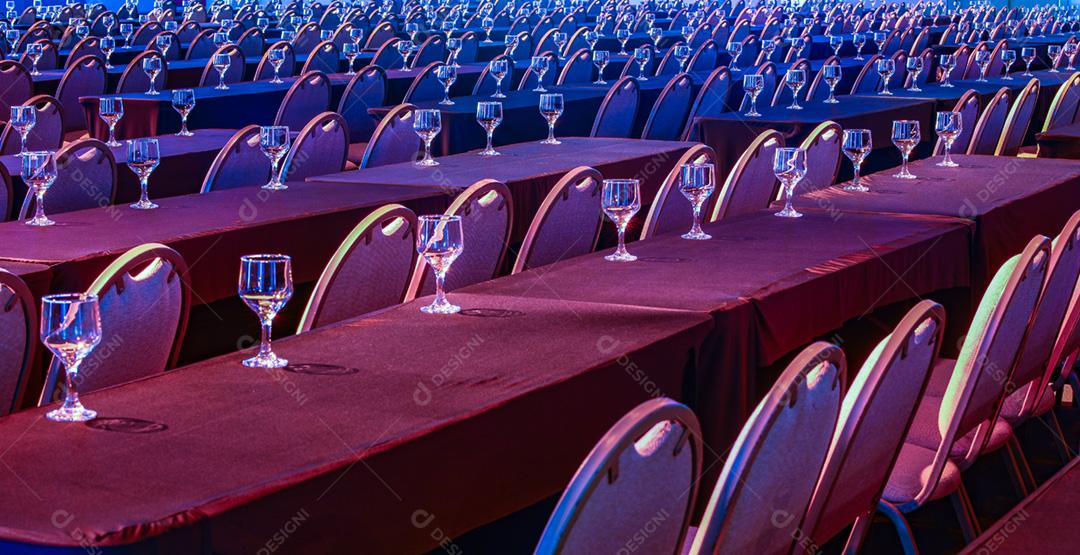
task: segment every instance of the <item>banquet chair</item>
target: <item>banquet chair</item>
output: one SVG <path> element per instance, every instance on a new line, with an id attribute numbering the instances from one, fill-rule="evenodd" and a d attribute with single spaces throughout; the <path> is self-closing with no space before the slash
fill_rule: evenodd
<path id="1" fill-rule="evenodd" d="M 479 39 L 475 32 L 471 31 L 465 33 L 460 37 L 462 45 L 458 53 L 458 62 L 462 64 L 469 63 L 473 63 L 477 62 L 479 43 Z"/>
<path id="2" fill-rule="evenodd" d="M 413 68 L 422 67 L 435 62 L 442 62 L 447 59 L 446 40 L 442 35 L 436 34 L 427 38 L 420 46 L 412 62 Z"/>
<path id="3" fill-rule="evenodd" d="M 979 97 L 976 90 L 970 88 L 960 98 L 951 110 L 961 113 L 961 132 L 954 140 L 951 153 L 966 153 L 978 119 L 979 109 Z M 940 137 L 936 140 L 933 152 L 933 156 L 943 155 L 944 151 L 944 143 Z"/>
<path id="4" fill-rule="evenodd" d="M 555 28 L 549 28 L 539 35 L 540 39 L 536 43 L 536 45 L 533 51 L 533 55 L 540 55 L 541 52 L 552 51 L 558 50 L 558 47 L 554 41 L 554 36 L 559 30 Z"/>
<path id="5" fill-rule="evenodd" d="M 187 279 L 188 267 L 181 255 L 165 245 L 148 243 L 133 248 L 118 257 L 95 279 L 85 293 L 98 295 L 101 326 L 101 338 L 99 346 L 81 362 L 76 380 L 79 393 L 85 393 L 163 372 L 175 366 L 186 328 L 189 312 L 191 291 Z M 59 396 L 58 383 L 63 381 L 63 367 L 54 356 L 48 368 L 38 406 L 46 406 Z"/>
<path id="6" fill-rule="evenodd" d="M 668 48 L 666 52 L 661 59 L 655 71 L 654 75 L 658 77 L 673 76 L 680 73 L 680 64 L 678 60 L 674 55 L 675 46 L 684 44 L 681 40 L 674 45 Z"/>
<path id="7" fill-rule="evenodd" d="M 785 75 L 777 75 L 777 84 L 771 102 L 771 106 L 785 106 L 790 104 L 792 100 L 792 92 L 790 88 L 785 85 Z M 790 65 L 789 70 L 802 68 L 805 72 L 809 80 L 811 73 L 809 60 L 802 58 Z M 800 100 L 805 99 L 806 89 L 800 89 Z"/>
<path id="8" fill-rule="evenodd" d="M 1004 73 L 1004 63 L 1001 58 L 1000 52 L 1008 48 L 1008 43 L 1007 39 L 1000 39 L 991 51 L 990 56 L 990 63 L 987 72 L 987 77 L 990 78 L 1001 77 Z"/>
<path id="9" fill-rule="evenodd" d="M 181 44 L 191 44 L 194 40 L 202 30 L 201 26 L 198 22 L 189 20 L 178 27 L 177 34 Z"/>
<path id="10" fill-rule="evenodd" d="M 1007 116 L 994 152 L 995 156 L 1016 156 L 1019 152 L 1031 123 L 1036 107 L 1036 103 L 1040 90 L 1040 84 L 1038 78 L 1032 78 L 1029 82 L 1017 95 Z"/>
<path id="11" fill-rule="evenodd" d="M 649 116 L 645 123 L 641 138 L 653 140 L 679 140 L 682 135 L 690 110 L 693 99 L 693 81 L 688 73 L 674 75 L 661 92 L 655 103 Z"/>
<path id="12" fill-rule="evenodd" d="M 443 62 L 435 61 L 422 68 L 417 74 L 411 83 L 403 98 L 403 102 L 415 104 L 420 102 L 437 101 L 443 99 L 444 87 L 437 77 L 436 72 L 438 67 L 445 65 Z"/>
<path id="13" fill-rule="evenodd" d="M 31 291 L 20 277 L 0 267 L 0 416 L 7 415 L 21 408 L 36 347 L 38 318 L 35 300 Z"/>
<path id="14" fill-rule="evenodd" d="M 640 47 L 648 48 L 653 52 L 653 56 L 650 57 L 646 64 L 643 73 L 640 66 L 636 61 L 630 60 L 624 65 L 620 73 L 620 78 L 626 76 L 633 76 L 640 81 L 643 74 L 647 77 L 653 74 L 657 61 L 654 48 L 649 44 L 645 44 Z"/>
<path id="15" fill-rule="evenodd" d="M 32 78 L 28 69 L 21 64 L 11 60 L 2 60 L 0 64 L 0 121 L 8 121 L 10 117 L 10 107 L 23 104 L 32 96 L 34 88 Z"/>
<path id="16" fill-rule="evenodd" d="M 321 41 L 320 36 L 320 30 L 317 23 L 313 22 L 309 22 L 301 27 L 297 32 L 292 42 L 295 52 L 299 56 L 303 56 L 308 54 L 314 50 Z"/>
<path id="17" fill-rule="evenodd" d="M 35 42 L 42 45 L 42 54 L 39 59 L 37 64 L 38 70 L 53 70 L 58 69 L 58 51 L 55 43 L 50 40 L 44 39 Z M 33 61 L 25 50 L 19 60 L 19 61 L 27 70 L 31 70 L 34 66 Z"/>
<path id="18" fill-rule="evenodd" d="M 398 204 L 389 204 L 376 209 L 353 228 L 335 252 L 320 276 L 303 313 L 297 332 L 301 333 L 330 324 L 363 315 L 402 302 L 418 257 L 416 247 L 417 217 L 410 209 Z"/>
<path id="19" fill-rule="evenodd" d="M 397 69 L 402 69 L 404 62 L 396 47 L 399 39 L 394 38 L 381 45 L 374 55 L 371 63 L 386 70 Z"/>
<path id="20" fill-rule="evenodd" d="M 417 154 L 422 143 L 419 137 L 412 129 L 416 106 L 407 103 L 396 106 L 387 113 L 376 127 L 359 160 L 351 159 L 361 169 L 405 162 L 415 161 Z"/>
<path id="21" fill-rule="evenodd" d="M 561 178 L 547 194 L 532 220 L 513 265 L 512 274 L 593 252 L 598 241 L 602 223 L 600 199 L 602 176 L 597 170 L 586 166 L 580 166 L 570 171 Z"/>
<path id="22" fill-rule="evenodd" d="M 548 59 L 549 69 L 543 73 L 543 84 L 545 88 L 554 86 L 556 78 L 559 72 L 558 59 L 553 51 L 545 51 L 537 55 Z M 530 66 L 524 72 L 516 90 L 530 91 L 536 88 L 539 80 L 538 74 Z"/>
<path id="23" fill-rule="evenodd" d="M 713 149 L 703 144 L 696 144 L 688 149 L 675 164 L 661 185 L 651 204 L 640 234 L 642 240 L 661 234 L 671 232 L 684 232 L 690 229 L 693 222 L 691 209 L 679 189 L 682 166 L 693 164 L 714 164 L 713 184 L 715 184 L 715 165 L 718 157 Z M 706 203 L 702 208 L 702 220 L 710 213 L 711 203 Z"/>
<path id="24" fill-rule="evenodd" d="M 219 74 L 213 63 L 213 56 L 220 54 L 226 54 L 230 57 L 231 62 L 224 75 L 223 83 L 228 84 L 233 84 L 242 82 L 246 64 L 244 56 L 241 50 L 234 44 L 226 44 L 217 50 L 207 61 L 205 65 L 199 81 L 199 87 L 203 87 L 216 86 L 220 80 Z"/>
<path id="25" fill-rule="evenodd" d="M 117 182 L 116 162 L 111 149 L 99 140 L 86 138 L 72 142 L 56 152 L 57 177 L 55 182 L 45 193 L 46 206 L 49 214 L 54 214 L 113 205 L 115 201 Z M 18 217 L 21 221 L 32 216 L 36 203 L 34 195 L 26 194 Z"/>
<path id="26" fill-rule="evenodd" d="M 237 43 L 241 50 L 247 55 L 258 55 L 264 51 L 265 41 L 263 31 L 258 27 L 253 27 L 244 31 L 239 38 Z"/>
<path id="27" fill-rule="evenodd" d="M 1059 88 L 1055 94 L 1048 109 L 1045 121 L 1041 131 L 1045 132 L 1075 123 L 1080 122 L 1080 112 L 1078 108 L 1080 104 L 1080 71 L 1071 75 Z"/>
<path id="28" fill-rule="evenodd" d="M 777 195 L 778 184 L 772 169 L 773 160 L 776 149 L 784 147 L 783 135 L 774 130 L 767 130 L 755 138 L 739 158 L 725 180 L 715 202 L 715 207 L 708 221 L 714 222 L 767 208 Z"/>
<path id="29" fill-rule="evenodd" d="M 822 545 L 850 527 L 845 553 L 856 553 L 865 537 L 876 508 L 888 516 L 897 515 L 896 509 L 880 498 L 901 449 L 943 340 L 946 313 L 940 304 L 924 299 L 909 310 L 893 331 L 876 346 L 853 379 L 843 399 L 840 414 L 826 459 L 809 506 L 799 528 L 814 545 Z M 897 522 L 904 526 L 900 541 L 913 549 L 910 532 L 901 518 Z"/>
<path id="30" fill-rule="evenodd" d="M 907 80 L 908 72 L 906 62 L 909 55 L 903 50 L 898 50 L 892 54 L 891 58 L 894 60 L 895 70 L 889 79 L 889 87 L 890 91 L 897 91 L 903 88 Z"/>
<path id="31" fill-rule="evenodd" d="M 287 126 L 291 129 L 299 129 L 311 121 L 314 117 L 330 108 L 331 98 L 331 88 L 329 78 L 323 73 L 319 71 L 306 72 L 292 84 L 283 99 L 276 114 L 273 125 L 282 126 Z"/>
<path id="32" fill-rule="evenodd" d="M 813 77 L 805 93 L 805 98 L 808 103 L 823 102 L 828 96 L 829 92 L 829 88 L 824 78 L 824 67 L 831 65 L 839 65 L 839 61 L 835 56 L 831 56 L 823 62 L 822 67 Z"/>
<path id="33" fill-rule="evenodd" d="M 347 158 L 349 141 L 346 121 L 336 112 L 323 112 L 315 117 L 301 129 L 292 147 L 283 161 L 282 174 L 288 181 L 301 181 L 310 176 L 325 175 L 344 171 Z"/>
<path id="34" fill-rule="evenodd" d="M 258 125 L 248 125 L 236 132 L 216 155 L 202 183 L 200 192 L 205 193 L 215 190 L 260 186 L 269 178 L 270 164 L 260 147 L 260 133 Z"/>
<path id="35" fill-rule="evenodd" d="M 204 29 L 191 40 L 185 59 L 191 60 L 196 59 L 203 59 L 211 57 L 217 48 L 214 42 L 213 38 L 216 33 L 216 29 Z"/>
<path id="36" fill-rule="evenodd" d="M 387 83 L 385 71 L 378 66 L 370 65 L 359 70 L 346 86 L 336 111 L 346 120 L 351 141 L 349 159 L 357 164 L 362 157 L 367 142 L 372 136 L 378 122 L 368 112 L 368 108 L 384 106 L 387 93 Z M 358 147 L 354 154 L 354 146 Z"/>
<path id="37" fill-rule="evenodd" d="M 107 79 L 103 59 L 90 55 L 77 60 L 67 68 L 57 87 L 56 97 L 60 104 L 63 116 L 65 135 L 74 131 L 83 131 L 88 127 L 84 111 L 79 99 L 86 96 L 100 96 L 106 93 Z"/>
<path id="38" fill-rule="evenodd" d="M 158 90 L 166 90 L 168 79 L 168 61 L 156 50 L 145 50 L 134 57 L 131 62 L 126 65 L 117 84 L 116 94 L 144 93 L 150 86 L 150 78 L 142 69 L 143 60 L 147 58 L 161 58 L 161 70 L 155 78 L 155 85 Z M 156 83 L 159 78 L 161 83 Z"/>
<path id="39" fill-rule="evenodd" d="M 160 23 L 153 21 L 148 21 L 140 26 L 133 35 L 132 42 L 132 46 L 145 46 L 149 44 L 154 36 L 161 32 L 164 29 Z"/>
<path id="40" fill-rule="evenodd" d="M 512 200 L 509 189 L 501 182 L 491 179 L 485 179 L 475 183 L 460 193 L 447 209 L 444 214 L 461 216 L 464 248 L 446 276 L 445 289 L 449 291 L 494 278 L 503 266 L 513 222 Z M 418 258 L 405 301 L 435 292 L 434 282 L 423 258 Z"/>
<path id="41" fill-rule="evenodd" d="M 339 72 L 339 53 L 337 48 L 332 41 L 323 41 L 317 45 L 308 53 L 308 57 L 301 70 L 300 74 L 305 75 L 312 71 L 319 71 L 325 74 L 333 74 Z"/>
<path id="42" fill-rule="evenodd" d="M 391 23 L 386 20 L 376 25 L 371 31 L 365 44 L 365 49 L 380 49 L 388 42 L 395 39 L 395 32 Z"/>
<path id="43" fill-rule="evenodd" d="M 556 82 L 558 85 L 571 84 L 578 84 L 589 83 L 592 79 L 592 72 L 593 68 L 591 52 L 586 49 L 581 49 L 568 58 L 560 73 Z"/>
<path id="44" fill-rule="evenodd" d="M 262 56 L 256 68 L 254 80 L 256 81 L 273 79 L 274 70 L 272 65 L 269 60 L 269 51 L 279 49 L 285 51 L 284 59 L 280 67 L 279 76 L 283 78 L 291 76 L 295 73 L 296 61 L 295 53 L 291 44 L 285 41 L 281 41 L 270 46 Z"/>
<path id="45" fill-rule="evenodd" d="M 830 187 L 835 184 L 841 163 L 842 129 L 840 125 L 833 121 L 825 121 L 817 126 L 803 141 L 800 147 L 805 150 L 807 171 L 804 178 L 799 184 L 799 188 L 804 192 L 811 192 Z"/>
<path id="46" fill-rule="evenodd" d="M 334 31 L 331 39 L 340 52 L 345 44 L 353 42 L 350 36 L 351 31 L 358 28 L 351 23 L 346 22 L 338 26 Z"/>
<path id="47" fill-rule="evenodd" d="M 746 422 L 728 455 L 689 550 L 690 554 L 788 553 L 791 549 L 797 528 L 806 510 L 828 451 L 840 411 L 845 383 L 846 363 L 842 350 L 837 346 L 822 342 L 816 342 L 802 351 L 786 368 Z"/>
<path id="48" fill-rule="evenodd" d="M 149 50 L 151 49 L 160 51 L 157 42 L 159 37 L 171 37 L 171 46 L 165 54 L 167 60 L 173 61 L 177 61 L 181 60 L 181 51 L 180 40 L 177 34 L 171 31 L 162 31 L 151 39 L 151 42 L 147 45 L 146 49 Z M 100 55 L 104 60 L 104 53 Z"/>
<path id="49" fill-rule="evenodd" d="M 976 53 L 982 51 L 990 49 L 986 42 L 980 42 L 967 52 L 967 64 L 965 68 L 961 73 L 960 79 L 968 80 L 977 78 L 980 74 L 980 70 L 976 60 Z M 957 68 L 961 68 L 959 55 L 957 58 Z M 987 76 L 989 77 L 993 75 L 988 68 Z"/>
<path id="50" fill-rule="evenodd" d="M 662 396 L 643 402 L 620 419 L 600 439 L 578 469 L 553 510 L 534 553 L 540 555 L 617 552 L 624 550 L 627 539 L 641 535 L 638 529 L 661 514 L 671 518 L 641 540 L 637 547 L 643 553 L 678 553 L 685 536 L 694 506 L 703 459 L 702 435 L 697 418 L 687 406 Z"/>
<path id="51" fill-rule="evenodd" d="M 33 24 L 37 16 L 37 12 L 36 8 L 32 6 L 28 6 L 23 10 L 15 24 L 21 26 L 29 25 Z"/>
<path id="52" fill-rule="evenodd" d="M 883 493 L 884 500 L 898 508 L 901 513 L 910 513 L 932 500 L 950 496 L 965 540 L 969 542 L 980 532 L 961 475 L 979 456 L 984 445 L 992 435 L 1011 434 L 1007 424 L 995 422 L 999 406 L 1006 393 L 1010 375 L 1029 321 L 1044 282 L 1050 255 L 1048 237 L 1038 236 L 1030 241 L 1022 253 L 1011 258 L 997 271 L 980 302 L 957 359 L 939 359 L 933 368 L 927 388 Z M 905 519 L 899 513 L 890 517 L 899 528 Z M 1027 487 L 1017 481 L 1018 489 L 1025 492 Z"/>
<path id="53" fill-rule="evenodd" d="M 909 50 L 909 55 L 920 55 L 929 47 L 930 33 L 931 28 L 923 28 L 917 35 Z M 924 73 L 929 73 L 930 65 L 924 65 Z"/>
<path id="54" fill-rule="evenodd" d="M 1009 110 L 1010 101 L 1008 88 L 1002 87 L 991 99 L 984 108 L 973 130 L 970 142 L 968 147 L 967 154 L 975 154 L 992 155 L 996 150 Z"/>
<path id="55" fill-rule="evenodd" d="M 694 53 L 688 63 L 688 72 L 692 73 L 697 72 L 711 72 L 717 68 L 720 48 L 714 40 L 710 39 L 702 43 Z"/>
<path id="56" fill-rule="evenodd" d="M 32 105 L 37 107 L 35 116 L 36 122 L 33 128 L 28 134 L 26 144 L 28 150 L 58 150 L 62 145 L 64 136 L 62 115 L 59 101 L 49 95 L 38 95 L 26 101 L 23 105 Z M 21 150 L 21 138 L 18 132 L 10 125 L 6 125 L 0 137 L 0 155 L 18 154 Z"/>
<path id="57" fill-rule="evenodd" d="M 490 63 L 482 69 L 472 92 L 472 96 L 487 96 L 493 94 L 496 89 L 496 81 L 490 72 Z M 503 85 L 502 89 L 504 92 L 510 89 L 511 76 L 507 75 L 503 80 Z M 507 56 L 500 54 L 492 60 L 507 60 L 513 68 L 513 61 Z"/>
<path id="58" fill-rule="evenodd" d="M 881 80 L 876 71 L 877 62 L 883 58 L 880 55 L 876 54 L 869 57 L 867 61 L 863 66 L 852 85 L 851 94 L 875 94 L 881 87 Z"/>
<path id="59" fill-rule="evenodd" d="M 105 56 L 100 47 L 100 38 L 93 36 L 88 36 L 80 41 L 72 48 L 65 64 L 64 69 L 71 67 L 75 62 L 84 56 L 95 56 L 104 59 Z"/>
<path id="60" fill-rule="evenodd" d="M 681 136 L 681 140 L 689 140 L 693 132 L 693 125 L 696 117 L 713 117 L 729 111 L 727 104 L 729 94 L 732 86 L 730 74 L 726 66 L 722 66 L 712 71 L 706 78 L 694 100 Z"/>
<path id="61" fill-rule="evenodd" d="M 569 58 L 572 53 L 576 53 L 583 49 L 588 50 L 588 44 L 585 40 L 584 36 L 586 32 L 591 31 L 587 26 L 582 26 L 569 34 L 568 41 L 564 49 L 561 53 L 563 57 Z"/>
<path id="62" fill-rule="evenodd" d="M 632 77 L 623 77 L 613 84 L 598 109 L 590 135 L 593 137 L 630 138 L 639 104 L 639 83 Z"/>

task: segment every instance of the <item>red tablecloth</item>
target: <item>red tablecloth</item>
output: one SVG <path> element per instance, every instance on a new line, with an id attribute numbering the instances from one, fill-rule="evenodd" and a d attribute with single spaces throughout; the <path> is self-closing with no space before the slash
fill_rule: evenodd
<path id="1" fill-rule="evenodd" d="M 52 276 L 51 270 L 48 265 L 0 260 L 0 269 L 3 269 L 19 277 L 25 282 L 32 293 L 38 298 L 48 293 Z"/>

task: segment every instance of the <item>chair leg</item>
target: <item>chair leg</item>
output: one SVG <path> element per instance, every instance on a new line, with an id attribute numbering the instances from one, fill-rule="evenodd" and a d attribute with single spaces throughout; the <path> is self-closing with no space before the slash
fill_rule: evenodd
<path id="1" fill-rule="evenodd" d="M 1055 438 L 1055 446 L 1063 463 L 1068 463 L 1075 454 L 1068 444 L 1063 430 L 1054 410 L 1052 408 L 1050 411 L 1038 417 L 1051 431 Z"/>
<path id="2" fill-rule="evenodd" d="M 903 551 L 905 555 L 918 555 L 918 548 L 912 531 L 903 513 L 895 506 L 883 500 L 879 500 L 877 510 L 889 519 L 896 529 Z M 847 553 L 847 546 L 845 546 L 845 553 Z"/>
<path id="3" fill-rule="evenodd" d="M 1006 443 L 1004 451 L 1007 459 L 1010 474 L 1015 484 L 1019 484 L 1018 492 L 1020 495 L 1021 499 L 1027 496 L 1036 486 L 1032 472 L 1020 445 L 1015 435 L 1011 435 Z"/>
<path id="4" fill-rule="evenodd" d="M 873 518 L 873 510 L 858 517 L 854 523 L 844 546 L 843 551 L 843 555 L 856 555 L 860 548 L 871 525 Z"/>
<path id="5" fill-rule="evenodd" d="M 969 497 L 962 482 L 959 488 L 950 497 L 953 507 L 965 541 L 967 543 L 972 543 L 981 531 Z"/>

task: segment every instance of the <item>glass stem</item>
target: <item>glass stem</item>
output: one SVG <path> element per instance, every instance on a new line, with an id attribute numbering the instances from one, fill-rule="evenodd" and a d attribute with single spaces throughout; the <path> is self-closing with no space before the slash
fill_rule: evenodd
<path id="1" fill-rule="evenodd" d="M 141 190 L 140 203 L 145 204 L 149 203 L 148 194 L 148 176 L 140 178 L 140 186 Z"/>
<path id="2" fill-rule="evenodd" d="M 784 211 L 788 213 L 794 211 L 793 204 L 793 199 L 794 185 L 790 184 L 785 184 L 785 207 Z"/>
<path id="3" fill-rule="evenodd" d="M 274 74 L 273 81 L 277 82 L 280 80 L 279 73 L 280 66 L 274 66 Z"/>
<path id="4" fill-rule="evenodd" d="M 952 161 L 951 160 L 950 152 L 952 143 L 952 141 L 946 141 L 945 145 L 944 160 L 944 165 L 950 165 Z"/>
<path id="5" fill-rule="evenodd" d="M 450 104 L 449 92 L 450 88 L 448 84 L 447 86 L 444 87 L 444 103 Z"/>
<path id="6" fill-rule="evenodd" d="M 486 140 L 486 148 L 485 150 L 489 152 L 493 150 L 493 144 L 492 146 L 493 136 L 493 130 L 488 130 Z"/>
<path id="7" fill-rule="evenodd" d="M 854 171 L 853 182 L 853 186 L 858 187 L 860 180 L 860 168 L 861 164 L 856 162 L 853 166 Z"/>
<path id="8" fill-rule="evenodd" d="M 424 160 L 432 160 L 430 149 L 431 151 L 431 139 L 424 139 L 424 150 L 425 148 L 424 156 Z"/>
<path id="9" fill-rule="evenodd" d="M 187 110 L 181 113 L 182 119 L 182 123 L 181 134 L 188 134 L 189 132 L 187 125 L 187 121 L 188 115 Z"/>
<path id="10" fill-rule="evenodd" d="M 435 298 L 433 304 L 436 305 L 442 305 L 447 303 L 447 301 L 444 288 L 446 271 L 435 271 L 436 287 Z"/>
<path id="11" fill-rule="evenodd" d="M 908 166 L 908 157 L 909 157 L 907 152 L 902 152 L 902 174 L 906 175 L 909 173 Z"/>
<path id="12" fill-rule="evenodd" d="M 21 139 L 21 150 L 22 154 L 27 152 L 26 140 L 27 142 L 28 131 L 25 131 L 20 133 Z"/>
<path id="13" fill-rule="evenodd" d="M 108 126 L 109 128 L 109 133 L 108 142 L 111 144 L 115 143 L 115 122 L 110 122 Z"/>
<path id="14" fill-rule="evenodd" d="M 75 378 L 78 374 L 79 365 L 81 361 L 78 361 L 65 368 L 65 397 L 63 403 L 62 408 L 68 410 L 74 410 L 80 403 Z"/>
<path id="15" fill-rule="evenodd" d="M 260 349 L 258 355 L 261 359 L 272 354 L 271 344 L 272 340 L 272 330 L 273 316 L 262 318 L 261 323 L 261 334 Z"/>
<path id="16" fill-rule="evenodd" d="M 700 225 L 702 207 L 701 203 L 695 203 L 693 206 L 693 223 L 691 231 L 692 234 L 702 234 L 701 223 Z"/>
<path id="17" fill-rule="evenodd" d="M 271 171 L 271 184 L 276 185 L 280 184 L 280 177 L 278 169 L 279 164 L 279 160 L 276 156 L 270 159 L 272 164 Z"/>
<path id="18" fill-rule="evenodd" d="M 618 238 L 617 251 L 618 254 L 626 254 L 627 252 L 625 245 L 625 234 L 626 224 L 621 224 L 617 226 L 617 234 Z"/>
<path id="19" fill-rule="evenodd" d="M 548 131 L 549 131 L 547 140 L 549 141 L 553 141 L 555 140 L 554 131 L 554 123 L 549 121 L 548 126 Z"/>
<path id="20" fill-rule="evenodd" d="M 44 207 L 44 202 L 45 188 L 37 188 L 34 193 L 35 195 L 35 213 L 34 220 L 42 221 L 42 220 L 46 219 Z"/>

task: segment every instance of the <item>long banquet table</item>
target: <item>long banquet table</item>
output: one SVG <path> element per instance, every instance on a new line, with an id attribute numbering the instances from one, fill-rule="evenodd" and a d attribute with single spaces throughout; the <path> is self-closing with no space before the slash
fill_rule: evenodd
<path id="1" fill-rule="evenodd" d="M 1064 158 L 1076 160 L 1080 158 L 1080 120 L 1079 122 L 1036 134 L 1039 158 Z"/>

